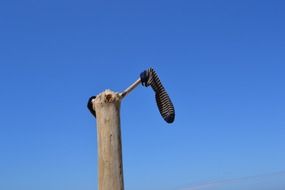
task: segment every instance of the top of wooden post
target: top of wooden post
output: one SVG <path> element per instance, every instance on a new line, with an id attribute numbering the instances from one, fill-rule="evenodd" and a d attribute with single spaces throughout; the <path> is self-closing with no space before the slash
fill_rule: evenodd
<path id="1" fill-rule="evenodd" d="M 103 105 L 111 103 L 115 103 L 117 107 L 118 106 L 120 105 L 120 101 L 122 98 L 119 93 L 113 91 L 109 89 L 106 90 L 96 96 L 96 98 L 92 100 L 93 108 L 96 112 L 96 107 L 98 106 L 102 107 Z"/>

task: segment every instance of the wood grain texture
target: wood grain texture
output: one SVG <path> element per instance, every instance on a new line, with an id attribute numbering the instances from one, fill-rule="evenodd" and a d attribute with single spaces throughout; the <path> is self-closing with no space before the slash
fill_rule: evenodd
<path id="1" fill-rule="evenodd" d="M 124 188 L 123 172 L 122 155 L 121 135 L 120 124 L 120 101 L 121 99 L 118 93 L 116 93 L 110 90 L 106 90 L 97 96 L 93 103 L 93 108 L 96 112 L 97 118 L 96 117 L 97 129 L 98 153 L 98 190 L 123 190 Z"/>

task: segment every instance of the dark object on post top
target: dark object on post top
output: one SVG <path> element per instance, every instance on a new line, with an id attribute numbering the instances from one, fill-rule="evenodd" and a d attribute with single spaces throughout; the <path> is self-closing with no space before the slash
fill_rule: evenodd
<path id="1" fill-rule="evenodd" d="M 88 101 L 87 106 L 91 114 L 96 118 L 96 113 L 93 109 L 93 107 L 92 100 L 96 98 L 96 96 L 91 96 Z"/>
<path id="2" fill-rule="evenodd" d="M 155 71 L 151 68 L 147 69 L 149 70 L 146 70 L 140 74 L 141 81 L 142 85 L 147 87 L 150 85 L 154 91 L 155 93 L 156 102 L 161 115 L 163 118 L 167 123 L 171 123 L 174 121 L 175 117 L 175 112 L 174 107 L 166 91 L 161 83 L 159 78 Z"/>

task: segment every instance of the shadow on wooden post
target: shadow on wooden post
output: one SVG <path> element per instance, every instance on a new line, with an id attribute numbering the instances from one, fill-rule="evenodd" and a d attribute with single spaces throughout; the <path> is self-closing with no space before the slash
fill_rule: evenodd
<path id="1" fill-rule="evenodd" d="M 98 190 L 124 190 L 123 170 L 122 157 L 121 135 L 120 122 L 120 106 L 121 96 L 117 93 L 110 90 L 106 90 L 98 95 L 96 97 L 92 102 L 93 104 L 93 108 L 96 112 L 97 133 L 98 149 Z"/>

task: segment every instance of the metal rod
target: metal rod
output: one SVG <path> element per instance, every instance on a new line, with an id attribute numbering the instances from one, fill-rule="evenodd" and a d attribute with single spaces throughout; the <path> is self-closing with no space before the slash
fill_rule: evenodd
<path id="1" fill-rule="evenodd" d="M 141 78 L 138 79 L 126 89 L 122 92 L 120 93 L 119 94 L 120 97 L 123 98 L 128 94 L 134 89 L 141 83 Z"/>

